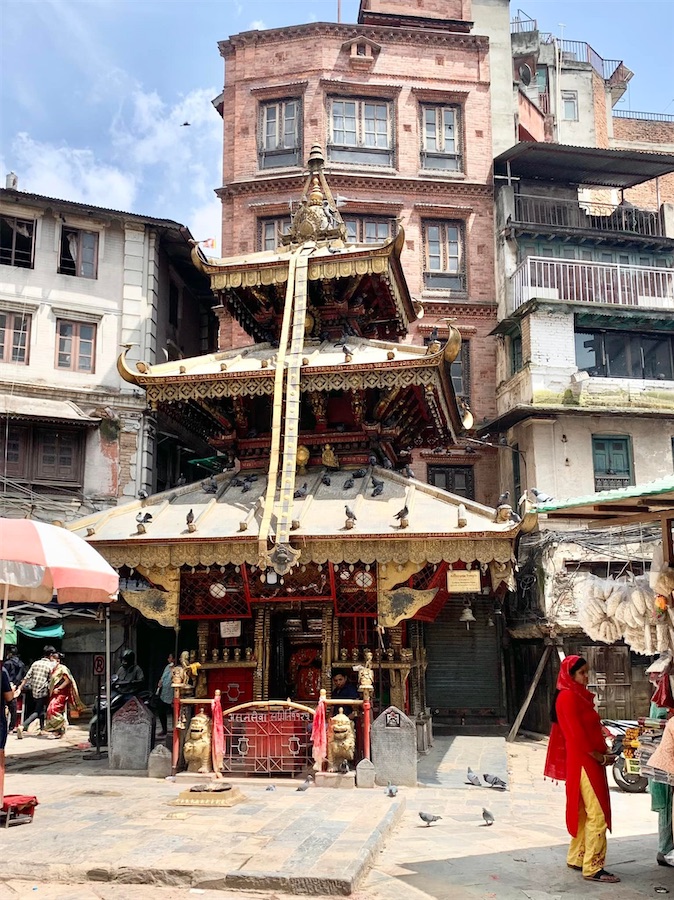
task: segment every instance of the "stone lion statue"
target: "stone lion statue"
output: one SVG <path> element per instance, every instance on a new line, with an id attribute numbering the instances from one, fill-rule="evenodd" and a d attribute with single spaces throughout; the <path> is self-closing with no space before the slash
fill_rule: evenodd
<path id="1" fill-rule="evenodd" d="M 201 711 L 193 716 L 190 722 L 183 749 L 184 758 L 187 764 L 187 771 L 193 773 L 212 773 L 211 748 L 211 719 Z"/>
<path id="2" fill-rule="evenodd" d="M 343 712 L 343 708 L 339 706 L 339 712 L 329 720 L 327 746 L 328 744 L 328 771 L 335 772 L 342 766 L 353 760 L 355 753 L 355 731 L 353 723 Z"/>

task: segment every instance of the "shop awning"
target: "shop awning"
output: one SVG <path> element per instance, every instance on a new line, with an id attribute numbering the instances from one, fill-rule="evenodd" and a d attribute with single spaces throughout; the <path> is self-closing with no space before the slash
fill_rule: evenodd
<path id="1" fill-rule="evenodd" d="M 0 418 L 19 418 L 58 421 L 67 421 L 74 424 L 93 425 L 100 422 L 100 418 L 87 415 L 73 401 L 57 400 L 14 394 L 0 394 Z"/>
<path id="2" fill-rule="evenodd" d="M 560 501 L 552 500 L 536 505 L 536 512 L 543 514 L 549 518 L 588 519 L 607 524 L 626 524 L 659 520 L 662 515 L 674 511 L 674 475 L 653 482 L 612 490 L 604 491 Z"/>

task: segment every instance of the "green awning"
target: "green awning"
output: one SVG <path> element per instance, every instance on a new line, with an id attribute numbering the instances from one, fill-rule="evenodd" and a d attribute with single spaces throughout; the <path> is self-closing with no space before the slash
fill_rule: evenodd
<path id="1" fill-rule="evenodd" d="M 537 504 L 536 511 L 549 517 L 562 518 L 566 517 L 599 519 L 603 517 L 610 518 L 620 516 L 636 522 L 648 516 L 652 519 L 660 513 L 674 509 L 674 476 L 669 476 L 652 482 L 599 492 L 559 501 L 552 499 L 548 502 Z"/>
<path id="2" fill-rule="evenodd" d="M 17 641 L 17 635 L 16 626 L 12 617 L 8 617 L 6 621 L 5 635 L 4 640 L 6 645 L 16 645 Z M 0 622 L 0 630 L 2 629 L 1 620 Z"/>
<path id="3" fill-rule="evenodd" d="M 27 637 L 40 639 L 55 638 L 60 639 L 64 637 L 64 628 L 60 623 L 58 624 L 35 628 L 29 628 L 23 625 L 19 622 L 16 626 L 16 630 L 21 634 Z"/>

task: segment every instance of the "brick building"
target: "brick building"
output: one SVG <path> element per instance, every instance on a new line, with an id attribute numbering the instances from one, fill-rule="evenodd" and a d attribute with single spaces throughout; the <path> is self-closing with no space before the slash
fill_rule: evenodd
<path id="1" fill-rule="evenodd" d="M 362 0 L 357 24 L 312 23 L 235 35 L 219 44 L 225 63 L 224 92 L 215 102 L 224 123 L 223 185 L 218 192 L 223 206 L 222 254 L 233 255 L 274 248 L 290 220 L 289 199 L 299 195 L 308 147 L 317 142 L 325 148 L 328 176 L 353 242 L 385 242 L 401 225 L 406 233 L 402 261 L 411 292 L 425 310 L 404 339 L 421 343 L 436 325 L 442 337 L 451 316 L 463 337 L 463 350 L 453 372 L 456 391 L 469 403 L 476 422 L 494 416 L 495 374 L 494 339 L 488 335 L 496 324 L 494 273 L 492 155 L 489 42 L 472 28 L 470 0 L 418 0 L 413 9 L 398 0 Z M 416 475 L 449 490 L 493 504 L 497 495 L 493 450 L 467 448 L 432 455 L 417 449 L 415 464 Z M 220 346 L 238 346 L 246 342 L 237 324 L 220 310 Z"/>

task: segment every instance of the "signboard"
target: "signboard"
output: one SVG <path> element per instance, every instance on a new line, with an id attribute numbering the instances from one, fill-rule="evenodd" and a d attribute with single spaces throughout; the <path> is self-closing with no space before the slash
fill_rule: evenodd
<path id="1" fill-rule="evenodd" d="M 103 676 L 105 673 L 105 655 L 101 654 L 93 654 L 93 676 Z"/>
<path id="2" fill-rule="evenodd" d="M 224 621 L 220 622 L 220 638 L 236 638 L 241 636 L 241 626 L 242 624 L 240 620 L 236 620 L 232 621 Z"/>
<path id="3" fill-rule="evenodd" d="M 466 593 L 473 593 L 480 592 L 481 588 L 481 584 L 480 569 L 474 570 L 447 571 L 447 590 L 449 594 Z"/>

